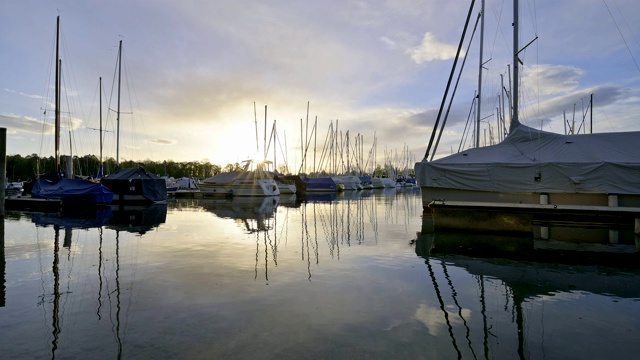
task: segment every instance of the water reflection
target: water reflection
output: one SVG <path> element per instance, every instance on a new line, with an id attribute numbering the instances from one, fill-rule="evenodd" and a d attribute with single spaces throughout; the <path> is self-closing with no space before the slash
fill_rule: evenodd
<path id="1" fill-rule="evenodd" d="M 196 206 L 214 214 L 219 218 L 228 219 L 232 219 L 242 224 L 247 233 L 252 233 L 272 229 L 273 225 L 270 221 L 273 217 L 280 200 L 278 196 L 273 197 L 236 197 L 216 199 L 207 199 L 197 200 L 190 202 L 190 206 Z"/>
<path id="2" fill-rule="evenodd" d="M 274 269 L 278 268 L 282 253 L 293 248 L 298 259 L 304 265 L 307 280 L 311 281 L 313 269 L 319 267 L 323 260 L 340 260 L 342 248 L 377 245 L 379 241 L 379 221 L 389 226 L 399 226 L 408 234 L 412 233 L 409 223 L 419 218 L 419 211 L 421 207 L 419 196 L 408 196 L 393 189 L 375 189 L 377 190 L 353 191 L 334 193 L 312 193 L 281 197 L 266 197 L 262 198 L 240 197 L 209 199 L 181 199 L 169 204 L 170 209 L 181 211 L 191 209 L 199 209 L 215 215 L 217 219 L 232 220 L 242 231 L 253 239 L 254 280 L 265 280 L 268 284 Z"/>
<path id="3" fill-rule="evenodd" d="M 81 228 L 62 224 L 58 218 L 46 218 L 38 225 L 30 213 L 10 217 L 6 223 L 6 306 L 0 309 L 0 328 L 8 330 L 0 340 L 4 358 L 239 358 L 296 359 L 304 348 L 306 358 L 605 358 L 623 358 L 640 351 L 635 337 L 639 326 L 640 273 L 637 268 L 579 262 L 578 251 L 538 246 L 539 236 L 504 237 L 438 232 L 422 216 L 421 198 L 410 191 L 377 191 L 348 192 L 327 200 L 291 198 L 229 199 L 179 199 L 163 208 L 131 213 L 113 207 L 109 223 Z M 148 227 L 137 229 L 149 213 L 161 215 Z M 633 262 L 621 259 L 634 254 L 617 251 L 610 254 L 620 264 Z M 631 247 L 623 234 L 618 243 L 601 245 L 608 247 Z M 555 243 L 558 232 L 550 228 L 548 244 Z"/>
<path id="4" fill-rule="evenodd" d="M 92 209 L 86 209 L 82 211 L 51 213 L 35 213 L 31 214 L 31 219 L 36 225 L 45 227 L 50 226 L 56 226 L 61 228 L 78 229 L 96 228 L 105 225 L 111 221 L 113 217 L 111 208 Z"/>
<path id="5" fill-rule="evenodd" d="M 632 242 L 626 236 L 616 236 L 613 243 L 608 229 L 597 228 L 580 228 L 575 224 L 535 224 L 539 228 L 527 236 L 515 236 L 486 233 L 454 231 L 439 231 L 433 227 L 433 219 L 425 213 L 422 228 L 415 241 L 415 253 L 423 258 L 445 323 L 452 348 L 458 357 L 489 358 L 516 357 L 521 359 L 543 357 L 547 350 L 549 355 L 563 353 L 552 346 L 545 347 L 545 326 L 556 328 L 558 319 L 567 333 L 575 332 L 584 327 L 579 319 L 566 312 L 557 319 L 544 317 L 544 303 L 568 301 L 566 299 L 587 298 L 591 293 L 609 298 L 635 301 L 640 298 L 640 287 L 635 281 L 640 265 L 637 235 Z M 458 296 L 468 291 L 469 283 L 459 275 L 460 269 L 472 276 L 476 296 Z M 481 316 L 481 326 L 470 319 L 474 308 Z M 614 331 L 609 331 L 608 338 L 617 337 L 613 333 L 620 330 L 618 325 Z M 626 354 L 624 349 L 618 349 L 616 354 Z M 575 354 L 583 350 L 566 350 Z M 595 311 L 606 311 L 604 307 Z"/>
<path id="6" fill-rule="evenodd" d="M 5 218 L 0 217 L 0 261 L 0 271 L 2 274 L 0 293 L 0 307 L 4 307 L 6 303 L 6 271 L 5 246 Z"/>
<path id="7" fill-rule="evenodd" d="M 107 228 L 118 231 L 125 231 L 142 235 L 151 230 L 166 222 L 167 212 L 167 204 L 151 204 L 153 205 L 140 206 L 126 205 L 112 206 L 110 210 L 113 212 L 113 218 L 107 223 Z"/>
<path id="8" fill-rule="evenodd" d="M 36 227 L 34 252 L 37 256 L 41 291 L 37 305 L 46 321 L 42 324 L 49 332 L 49 356 L 53 359 L 60 356 L 61 349 L 65 349 L 65 357 L 75 353 L 75 348 L 65 344 L 78 334 L 79 330 L 92 322 L 79 321 L 79 319 L 88 319 L 89 314 L 84 307 L 86 300 L 91 299 L 95 305 L 93 312 L 96 327 L 110 329 L 111 336 L 92 340 L 106 351 L 105 342 L 113 339 L 115 346 L 115 358 L 121 358 L 124 350 L 122 334 L 122 313 L 124 309 L 121 298 L 122 291 L 131 294 L 131 288 L 122 288 L 121 279 L 121 231 L 141 235 L 166 221 L 167 205 L 153 206 L 134 208 L 111 208 L 85 209 L 81 211 L 67 211 L 60 213 L 11 213 L 11 220 L 20 222 L 29 219 Z M 116 230 L 108 234 L 105 241 L 105 230 Z M 46 259 L 51 259 L 51 266 L 46 266 Z M 25 320 L 33 315 L 24 314 Z M 78 305 L 84 310 L 78 312 Z M 130 296 L 126 307 L 130 306 Z M 27 239 L 26 248 L 30 248 Z M 27 257 L 34 256 L 26 252 Z M 129 242 L 128 246 L 135 245 Z"/>

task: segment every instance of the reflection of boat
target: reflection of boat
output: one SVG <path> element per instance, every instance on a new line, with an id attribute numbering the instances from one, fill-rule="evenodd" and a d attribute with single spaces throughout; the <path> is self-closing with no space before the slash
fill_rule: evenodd
<path id="1" fill-rule="evenodd" d="M 307 192 L 309 193 L 304 193 L 301 197 L 304 201 L 313 203 L 314 202 L 331 202 L 336 200 L 338 196 L 337 192 L 319 192 L 321 193 Z"/>
<path id="2" fill-rule="evenodd" d="M 375 192 L 387 197 L 392 197 L 396 195 L 397 194 L 397 190 L 394 185 L 394 187 L 387 187 L 380 189 L 376 189 L 374 190 Z"/>
<path id="3" fill-rule="evenodd" d="M 206 199 L 196 200 L 195 205 L 200 206 L 205 210 L 213 213 L 220 218 L 232 219 L 241 221 L 245 226 L 247 231 L 251 232 L 268 230 L 270 226 L 267 222 L 268 219 L 272 218 L 279 203 L 279 197 L 274 196 L 268 197 L 236 197 L 216 199 Z"/>
<path id="4" fill-rule="evenodd" d="M 32 222 L 39 226 L 56 226 L 62 228 L 69 228 L 86 229 L 90 228 L 101 227 L 110 222 L 113 216 L 112 213 L 111 208 L 107 207 L 106 208 L 92 209 L 84 209 L 81 211 L 67 211 L 51 213 L 32 213 Z"/>
<path id="5" fill-rule="evenodd" d="M 107 228 L 118 231 L 125 231 L 133 233 L 137 233 L 141 235 L 153 229 L 166 222 L 167 210 L 167 203 L 157 203 L 145 206 L 134 206 L 130 205 L 118 206 L 112 206 L 113 219 L 107 224 Z"/>
<path id="6" fill-rule="evenodd" d="M 504 258 L 541 263 L 598 265 L 616 267 L 640 268 L 640 238 L 634 234 L 633 228 L 609 227 L 604 224 L 597 226 L 593 224 L 587 227 L 580 223 L 537 223 L 530 234 L 503 234 L 440 230 L 434 226 L 434 218 L 425 214 L 423 218 L 423 227 L 416 250 L 421 256 L 454 254 L 484 258 Z"/>
<path id="7" fill-rule="evenodd" d="M 560 338 L 545 342 L 546 336 L 559 336 L 554 330 L 545 335 L 545 330 L 560 327 L 569 333 L 586 325 L 581 316 L 584 306 L 591 308 L 593 300 L 599 303 L 633 301 L 640 297 L 640 288 L 635 280 L 640 268 L 640 259 L 634 245 L 612 245 L 608 252 L 594 247 L 586 250 L 568 241 L 543 240 L 533 236 L 516 236 L 442 231 L 434 230 L 431 217 L 425 216 L 415 243 L 415 253 L 424 259 L 439 307 L 426 308 L 426 315 L 437 319 L 449 329 L 447 335 L 458 358 L 545 358 L 544 354 L 560 358 L 577 354 Z M 613 322 L 601 325 L 602 343 L 606 344 L 617 336 L 614 329 L 620 325 Z M 562 249 L 539 245 L 548 244 L 560 241 L 568 245 Z M 603 306 L 603 314 L 611 309 Z M 556 317 L 547 314 L 561 314 Z"/>
<path id="8" fill-rule="evenodd" d="M 299 208 L 302 202 L 302 198 L 296 194 L 287 195 L 283 195 L 281 194 L 279 198 L 279 200 L 278 204 L 281 206 L 289 208 Z"/>

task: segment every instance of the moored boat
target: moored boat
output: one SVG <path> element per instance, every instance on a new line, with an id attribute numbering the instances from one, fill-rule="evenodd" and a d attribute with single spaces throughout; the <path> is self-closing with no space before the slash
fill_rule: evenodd
<path id="1" fill-rule="evenodd" d="M 518 207 L 519 211 L 528 214 L 541 212 L 560 215 L 560 211 L 570 211 L 572 215 L 582 207 L 589 207 L 591 212 L 607 207 L 612 210 L 623 207 L 640 208 L 640 152 L 632 150 L 632 145 L 640 142 L 640 131 L 564 135 L 538 130 L 521 124 L 518 117 L 518 32 L 518 1 L 514 0 L 514 44 L 513 69 L 514 87 L 512 117 L 509 133 L 504 140 L 494 145 L 473 148 L 436 160 L 428 160 L 430 144 L 424 159 L 415 164 L 416 177 L 421 189 L 424 210 L 431 212 L 430 204 L 436 201 L 440 208 L 452 202 L 465 202 L 467 209 L 485 213 L 496 206 L 507 207 Z"/>
<path id="2" fill-rule="evenodd" d="M 205 179 L 198 184 L 199 189 L 203 195 L 222 195 L 245 196 L 276 196 L 280 194 L 278 185 L 271 174 L 263 169 L 262 164 L 258 164 L 254 170 L 249 169 L 252 161 L 247 161 L 243 171 L 237 172 L 223 172 L 209 178 Z"/>
<path id="3" fill-rule="evenodd" d="M 136 203 L 159 203 L 166 202 L 167 198 L 166 180 L 152 173 L 140 166 L 137 167 L 126 169 L 120 169 L 101 179 L 101 183 L 108 188 L 114 193 L 113 201 L 117 203 L 127 204 Z"/>
<path id="4" fill-rule="evenodd" d="M 55 122 L 54 126 L 55 132 L 55 168 L 53 173 L 39 178 L 29 185 L 31 197 L 35 199 L 58 200 L 62 201 L 63 206 L 71 204 L 92 205 L 107 204 L 111 203 L 114 195 L 111 191 L 99 183 L 93 182 L 86 179 L 71 178 L 65 178 L 61 176 L 60 162 L 60 102 L 60 97 L 61 93 L 60 84 L 61 62 L 59 56 L 59 46 L 60 18 L 58 15 L 56 24 L 55 65 L 55 94 L 54 110 Z"/>

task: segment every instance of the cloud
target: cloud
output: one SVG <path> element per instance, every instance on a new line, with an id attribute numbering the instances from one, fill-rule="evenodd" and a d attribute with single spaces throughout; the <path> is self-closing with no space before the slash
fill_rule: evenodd
<path id="1" fill-rule="evenodd" d="M 155 144 L 164 145 L 172 145 L 176 143 L 176 141 L 167 139 L 151 139 L 148 141 Z"/>
<path id="2" fill-rule="evenodd" d="M 34 95 L 28 94 L 5 88 L 4 90 L 8 92 L 20 95 L 28 98 L 35 99 L 43 99 L 43 97 L 38 95 Z"/>
<path id="3" fill-rule="evenodd" d="M 0 123 L 2 123 L 4 128 L 5 126 L 9 133 L 24 132 L 32 133 L 37 134 L 54 134 L 54 128 L 53 124 L 44 124 L 39 120 L 34 118 L 23 116 L 0 114 Z"/>
<path id="4" fill-rule="evenodd" d="M 529 86 L 539 89 L 541 96 L 552 95 L 568 92 L 578 88 L 580 84 L 580 80 L 585 74 L 584 70 L 574 66 L 556 65 L 541 64 L 532 68 L 531 70 L 525 72 L 522 80 L 524 84 L 530 84 Z"/>
<path id="5" fill-rule="evenodd" d="M 453 45 L 439 42 L 434 34 L 427 32 L 424 36 L 421 44 L 417 47 L 411 48 L 406 51 L 411 57 L 416 64 L 420 64 L 437 60 L 446 60 L 454 58 L 456 53 L 457 47 Z M 460 56 L 464 56 L 463 51 Z"/>

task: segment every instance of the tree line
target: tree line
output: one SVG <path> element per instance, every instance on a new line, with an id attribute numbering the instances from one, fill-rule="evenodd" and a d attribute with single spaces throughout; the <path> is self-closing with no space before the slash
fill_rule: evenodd
<path id="1" fill-rule="evenodd" d="M 168 176 L 176 178 L 188 177 L 202 179 L 214 176 L 221 172 L 242 171 L 245 164 L 238 163 L 228 164 L 223 167 L 206 161 L 175 162 L 171 160 L 163 161 L 154 161 L 150 160 L 138 161 L 126 160 L 120 162 L 120 168 L 129 168 L 140 166 L 159 176 Z M 6 155 L 6 177 L 9 182 L 20 181 L 29 181 L 37 178 L 42 175 L 55 172 L 55 161 L 53 156 L 41 157 L 35 154 L 25 156 L 17 155 Z M 83 177 L 97 177 L 100 161 L 96 155 L 86 155 L 81 157 L 73 156 L 73 175 Z M 115 159 L 111 157 L 103 161 L 103 177 L 117 170 Z M 387 166 L 381 167 L 379 164 L 374 171 L 374 175 L 383 176 L 392 174 L 394 169 Z M 308 174 L 312 177 L 319 176 L 329 176 L 327 172 L 321 172 Z M 284 165 L 277 168 L 280 173 L 289 173 Z M 66 156 L 62 156 L 60 168 L 65 169 Z M 413 168 L 408 171 L 413 176 Z"/>
<path id="2" fill-rule="evenodd" d="M 120 162 L 120 168 L 131 168 L 139 165 L 159 176 L 171 176 L 175 178 L 190 177 L 201 179 L 211 177 L 223 171 L 241 171 L 243 167 L 240 163 L 228 164 L 224 167 L 205 161 L 176 162 L 171 160 L 165 161 L 154 161 L 150 160 L 138 161 L 126 160 Z M 41 157 L 35 154 L 25 156 L 17 155 L 6 155 L 6 174 L 8 181 L 28 181 L 37 178 L 41 175 L 55 172 L 55 161 L 53 156 Z M 81 157 L 73 156 L 73 175 L 84 177 L 96 177 L 98 173 L 100 162 L 96 155 L 86 155 Z M 103 161 L 103 176 L 116 171 L 116 160 L 111 157 Z M 61 157 L 60 168 L 65 168 L 65 157 Z"/>

